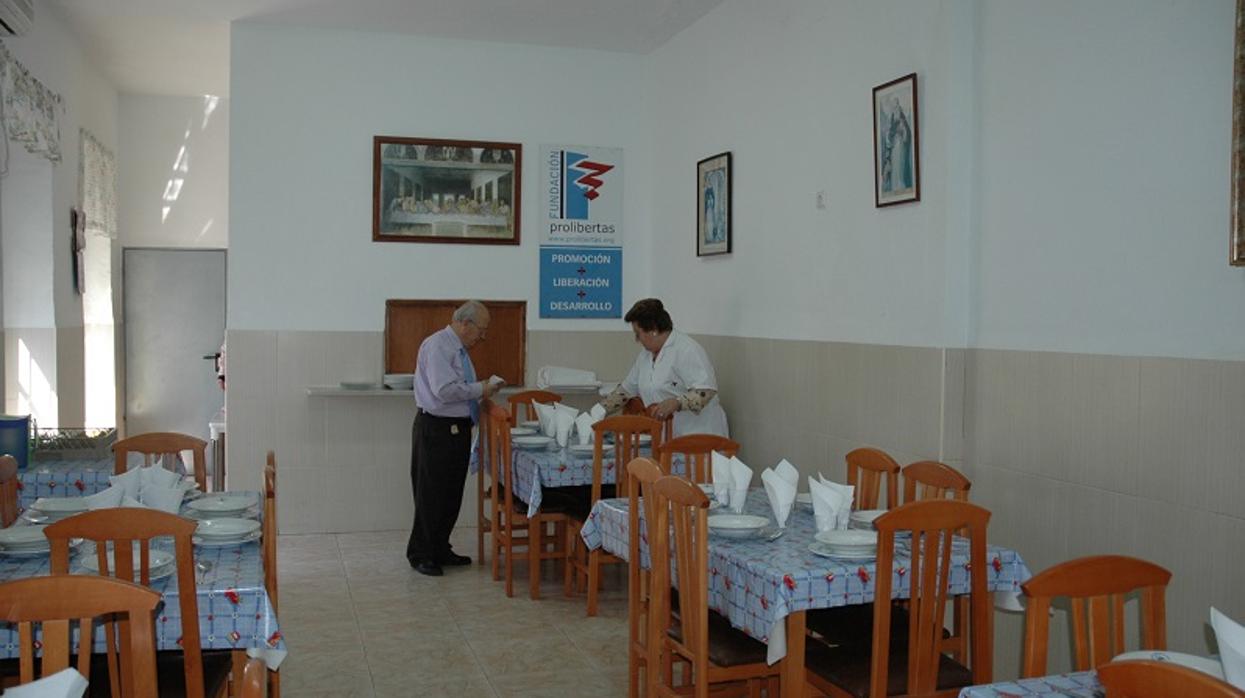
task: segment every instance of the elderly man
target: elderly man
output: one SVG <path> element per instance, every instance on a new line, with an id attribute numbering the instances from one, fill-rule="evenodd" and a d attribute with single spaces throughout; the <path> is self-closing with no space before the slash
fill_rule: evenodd
<path id="1" fill-rule="evenodd" d="M 414 390 L 417 408 L 412 437 L 411 477 L 415 504 L 414 526 L 407 547 L 407 557 L 412 567 L 421 574 L 438 577 L 443 574 L 442 565 L 469 565 L 472 559 L 452 552 L 449 538 L 459 513 L 473 442 L 472 431 L 479 418 L 479 401 L 494 394 L 500 385 L 487 381 L 478 381 L 467 350 L 486 337 L 490 319 L 488 310 L 478 301 L 467 301 L 455 311 L 450 325 L 425 339 L 418 352 Z"/>

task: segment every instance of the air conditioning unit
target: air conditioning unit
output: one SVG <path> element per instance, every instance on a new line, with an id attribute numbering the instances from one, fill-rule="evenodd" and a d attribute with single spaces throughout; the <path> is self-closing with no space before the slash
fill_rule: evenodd
<path id="1" fill-rule="evenodd" d="M 34 16 L 33 0 L 0 0 L 0 35 L 18 36 L 28 33 L 33 22 Z"/>

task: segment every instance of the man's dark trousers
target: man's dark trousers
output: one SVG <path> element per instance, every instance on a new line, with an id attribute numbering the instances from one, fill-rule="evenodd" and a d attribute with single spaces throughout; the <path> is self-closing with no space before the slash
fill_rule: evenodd
<path id="1" fill-rule="evenodd" d="M 414 523 L 407 549 L 407 558 L 413 564 L 423 561 L 439 563 L 445 560 L 450 552 L 449 538 L 459 515 L 469 463 L 472 435 L 472 420 L 468 417 L 456 418 L 436 416 L 420 410 L 414 419 L 412 434 L 411 478 L 415 506 Z"/>

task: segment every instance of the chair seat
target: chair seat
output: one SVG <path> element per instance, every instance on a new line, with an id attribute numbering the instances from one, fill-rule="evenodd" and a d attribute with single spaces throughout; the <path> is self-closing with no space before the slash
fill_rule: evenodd
<path id="1" fill-rule="evenodd" d="M 709 658 L 712 663 L 720 667 L 732 667 L 766 662 L 767 654 L 767 646 L 731 626 L 727 618 L 711 610 L 708 615 L 709 643 Z M 668 636 L 678 642 L 683 642 L 681 625 L 675 625 L 667 631 Z"/>
<path id="2" fill-rule="evenodd" d="M 850 645 L 834 647 L 810 638 L 806 644 L 806 669 L 831 684 L 853 696 L 868 698 L 870 692 L 871 670 L 871 648 L 867 645 Z M 907 693 L 908 657 L 906 642 L 897 648 L 892 642 L 888 664 L 887 695 L 903 695 Z M 941 655 L 936 689 L 947 690 L 972 685 L 974 680 L 968 668 L 945 655 Z"/>
<path id="3" fill-rule="evenodd" d="M 854 645 L 871 646 L 873 633 L 874 608 L 872 604 L 855 604 L 835 608 L 814 610 L 807 613 L 807 629 L 820 635 L 825 643 L 831 646 Z M 892 648 L 899 647 L 905 648 L 908 641 L 910 620 L 908 611 L 901 606 L 893 605 L 891 611 L 891 620 L 890 643 Z M 951 637 L 949 631 L 943 627 L 942 634 L 944 639 Z"/>
<path id="4" fill-rule="evenodd" d="M 161 698 L 177 698 L 186 695 L 184 653 L 179 651 L 159 651 L 157 655 L 157 681 Z M 225 650 L 201 652 L 204 681 L 204 695 L 209 698 L 220 695 L 228 680 L 232 665 L 232 652 Z M 96 653 L 92 658 L 91 680 L 86 695 L 92 698 L 108 698 L 111 694 L 106 655 Z"/>

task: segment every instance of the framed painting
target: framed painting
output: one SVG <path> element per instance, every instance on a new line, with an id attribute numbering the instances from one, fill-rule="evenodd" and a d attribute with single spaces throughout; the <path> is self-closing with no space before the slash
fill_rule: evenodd
<path id="1" fill-rule="evenodd" d="M 913 73 L 873 88 L 874 163 L 875 167 L 875 207 L 883 207 L 920 200 L 919 131 L 917 89 L 917 75 Z"/>
<path id="2" fill-rule="evenodd" d="M 514 143 L 375 136 L 373 146 L 373 240 L 391 242 L 423 242 L 516 245 L 520 244 L 522 145 Z"/>
<path id="3" fill-rule="evenodd" d="M 732 233 L 731 193 L 732 189 L 732 156 L 729 151 L 699 161 L 697 167 L 697 256 L 712 256 L 731 252 Z"/>

